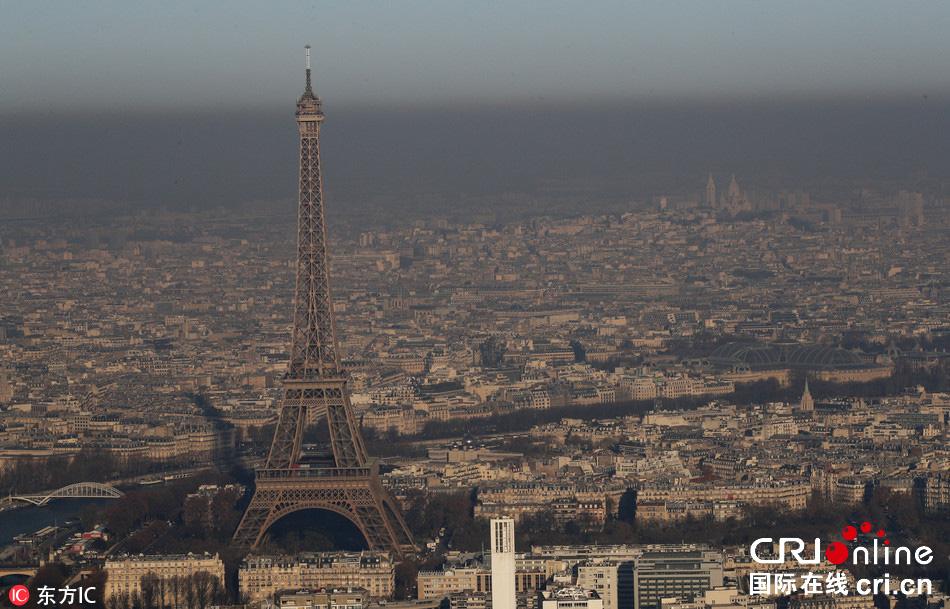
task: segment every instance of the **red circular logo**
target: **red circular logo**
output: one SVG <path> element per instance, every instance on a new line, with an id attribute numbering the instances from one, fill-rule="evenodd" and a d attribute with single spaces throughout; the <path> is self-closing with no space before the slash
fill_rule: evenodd
<path id="1" fill-rule="evenodd" d="M 825 551 L 826 557 L 833 564 L 839 565 L 847 560 L 849 552 L 848 547 L 841 543 L 837 542 L 833 542 L 827 546 Z"/>
<path id="2" fill-rule="evenodd" d="M 16 585 L 11 588 L 9 592 L 9 598 L 12 603 L 17 606 L 23 606 L 29 599 L 29 591 L 24 585 Z"/>

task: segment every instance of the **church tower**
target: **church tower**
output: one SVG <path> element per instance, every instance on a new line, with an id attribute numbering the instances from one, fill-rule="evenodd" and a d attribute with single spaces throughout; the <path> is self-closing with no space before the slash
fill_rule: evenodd
<path id="1" fill-rule="evenodd" d="M 799 409 L 804 412 L 809 412 L 814 411 L 814 401 L 810 393 L 807 378 L 805 382 L 804 392 L 801 398 L 800 402 Z"/>
<path id="2" fill-rule="evenodd" d="M 706 185 L 704 203 L 706 205 L 716 207 L 716 187 L 712 176 L 710 172 Z"/>
<path id="3" fill-rule="evenodd" d="M 735 175 L 733 173 L 727 192 L 727 199 L 729 203 L 734 204 L 738 202 L 741 196 L 738 184 L 735 179 Z"/>

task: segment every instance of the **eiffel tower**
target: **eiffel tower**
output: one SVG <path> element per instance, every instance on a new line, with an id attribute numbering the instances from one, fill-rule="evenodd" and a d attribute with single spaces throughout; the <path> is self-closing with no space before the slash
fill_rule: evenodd
<path id="1" fill-rule="evenodd" d="M 346 378 L 339 359 L 329 279 L 326 235 L 320 166 L 319 133 L 323 119 L 322 102 L 313 92 L 311 84 L 310 53 L 307 45 L 306 89 L 297 103 L 296 119 L 300 133 L 300 163 L 296 283 L 290 361 L 283 381 L 284 393 L 279 419 L 265 467 L 256 471 L 254 495 L 233 537 L 235 546 L 252 550 L 258 546 L 265 532 L 279 519 L 293 512 L 314 508 L 336 512 L 353 522 L 363 534 L 370 549 L 402 555 L 416 551 L 410 534 L 392 498 L 380 481 L 377 461 L 368 457 L 351 409 Z M 327 417 L 332 451 L 322 463 L 302 463 L 302 440 L 306 425 Z"/>

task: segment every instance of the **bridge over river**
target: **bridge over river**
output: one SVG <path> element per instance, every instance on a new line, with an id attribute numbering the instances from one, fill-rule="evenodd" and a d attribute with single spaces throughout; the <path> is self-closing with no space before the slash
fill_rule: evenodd
<path id="1" fill-rule="evenodd" d="M 37 494 L 21 495 L 10 495 L 6 501 L 21 501 L 30 503 L 41 507 L 53 499 L 64 498 L 117 498 L 122 497 L 124 493 L 109 485 L 95 482 L 79 482 L 55 490 Z"/>

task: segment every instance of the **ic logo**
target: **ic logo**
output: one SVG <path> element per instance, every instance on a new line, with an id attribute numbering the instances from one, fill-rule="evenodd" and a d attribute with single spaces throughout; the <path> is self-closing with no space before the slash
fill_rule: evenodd
<path id="1" fill-rule="evenodd" d="M 16 585 L 11 588 L 9 592 L 9 598 L 12 603 L 17 606 L 23 606 L 29 599 L 29 591 L 24 585 Z"/>

